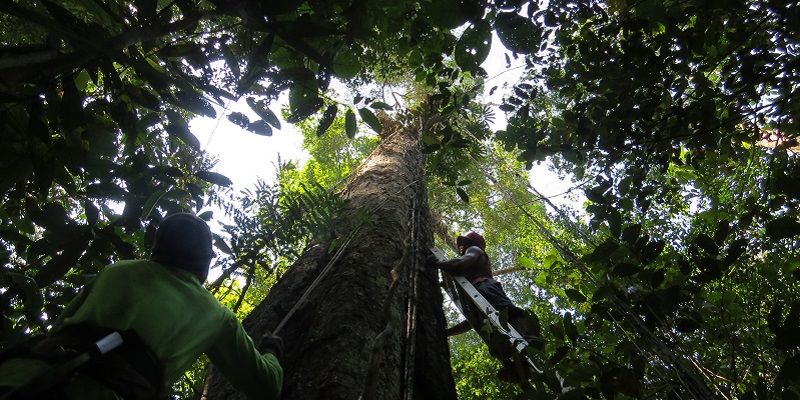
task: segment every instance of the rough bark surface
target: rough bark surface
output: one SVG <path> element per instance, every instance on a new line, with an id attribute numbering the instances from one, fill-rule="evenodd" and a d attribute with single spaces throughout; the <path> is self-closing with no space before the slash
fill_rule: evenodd
<path id="1" fill-rule="evenodd" d="M 342 241 L 355 229 L 360 229 L 339 260 L 279 333 L 285 344 L 284 366 L 285 378 L 282 399 L 394 399 L 456 399 L 455 389 L 450 367 L 448 344 L 444 334 L 445 322 L 437 273 L 424 267 L 427 249 L 432 243 L 431 221 L 424 181 L 424 156 L 420 151 L 419 132 L 382 116 L 383 129 L 381 145 L 369 156 L 343 193 L 349 204 L 336 235 Z M 309 247 L 272 290 L 267 298 L 244 322 L 254 339 L 275 328 L 330 259 L 329 242 Z M 240 397 L 218 373 L 212 372 L 206 392 L 208 399 L 231 399 Z M 408 296 L 413 296 L 416 281 L 416 330 L 408 333 Z M 414 347 L 413 362 L 406 362 L 406 355 Z M 334 249 L 342 244 L 334 241 Z"/>

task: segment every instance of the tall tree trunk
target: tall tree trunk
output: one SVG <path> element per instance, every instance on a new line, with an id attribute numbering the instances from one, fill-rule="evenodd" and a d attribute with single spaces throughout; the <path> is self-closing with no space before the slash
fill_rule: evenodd
<path id="1" fill-rule="evenodd" d="M 437 285 L 437 272 L 423 267 L 427 249 L 432 243 L 431 223 L 424 178 L 424 155 L 420 152 L 419 131 L 382 117 L 383 130 L 381 144 L 363 164 L 343 193 L 348 202 L 334 242 L 311 245 L 244 322 L 254 339 L 276 327 L 330 261 L 336 249 L 344 247 L 342 255 L 279 332 L 285 343 L 284 367 L 285 377 L 282 399 L 390 399 L 454 399 L 456 395 L 449 360 L 441 293 Z M 212 373 L 207 389 L 208 399 L 239 398 L 237 394 L 218 373 Z M 351 242 L 346 240 L 355 229 L 356 233 Z"/>

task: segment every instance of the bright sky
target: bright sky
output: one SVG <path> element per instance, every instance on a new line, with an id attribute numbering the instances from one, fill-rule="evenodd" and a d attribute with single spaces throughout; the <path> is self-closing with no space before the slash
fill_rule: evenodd
<path id="1" fill-rule="evenodd" d="M 283 161 L 294 160 L 305 160 L 308 156 L 302 149 L 302 137 L 293 125 L 282 121 L 282 130 L 273 130 L 273 135 L 268 137 L 254 134 L 235 125 L 226 118 L 218 109 L 219 119 L 197 118 L 191 121 L 190 129 L 198 138 L 206 151 L 217 157 L 219 161 L 213 170 L 230 178 L 233 182 L 233 190 L 238 190 L 252 187 L 258 178 L 270 182 L 275 179 L 279 157 Z M 503 93 L 508 93 L 502 85 L 512 85 L 517 82 L 524 69 L 519 67 L 523 60 L 512 60 L 512 67 L 507 69 L 503 46 L 494 35 L 490 55 L 482 66 L 487 72 L 490 80 L 485 84 L 487 92 L 485 99 L 498 106 L 501 102 Z M 530 173 L 532 185 L 545 196 L 553 196 L 564 192 L 571 187 L 570 179 L 561 179 L 543 164 L 534 166 Z M 254 120 L 258 118 L 243 101 L 227 105 L 229 110 L 244 113 Z M 495 129 L 503 129 L 506 124 L 505 114 L 497 108 L 495 114 Z M 279 100 L 269 107 L 279 116 L 281 107 L 288 101 L 285 93 Z M 562 195 L 551 198 L 557 204 L 575 206 L 575 202 Z M 492 96 L 488 98 L 488 90 L 495 85 L 500 86 Z M 222 215 L 215 215 L 218 219 Z"/>

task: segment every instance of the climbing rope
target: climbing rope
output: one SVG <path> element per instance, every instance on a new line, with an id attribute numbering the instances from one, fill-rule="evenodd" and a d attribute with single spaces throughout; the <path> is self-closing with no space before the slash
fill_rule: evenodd
<path id="1" fill-rule="evenodd" d="M 412 400 L 414 397 L 414 377 L 416 342 L 416 336 L 418 284 L 419 264 L 418 266 L 419 242 L 419 228 L 418 224 L 419 216 L 415 196 L 412 200 L 411 209 L 411 260 L 408 271 L 408 279 L 410 286 L 406 301 L 406 306 L 405 359 L 404 365 L 405 385 L 405 400 Z"/>
<path id="2" fill-rule="evenodd" d="M 360 230 L 363 224 L 363 221 L 350 233 L 342 245 L 337 250 L 333 257 L 328 262 L 312 283 L 307 288 L 301 296 L 287 313 L 277 326 L 273 332 L 276 336 L 280 331 L 299 308 L 307 299 L 310 294 L 320 283 L 336 263 L 349 245 L 353 239 Z"/>

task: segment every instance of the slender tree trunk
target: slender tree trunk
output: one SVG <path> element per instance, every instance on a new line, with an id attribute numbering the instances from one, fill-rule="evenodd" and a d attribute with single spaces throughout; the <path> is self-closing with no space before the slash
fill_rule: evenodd
<path id="1" fill-rule="evenodd" d="M 363 164 L 343 193 L 348 203 L 334 242 L 310 246 L 244 323 L 255 339 L 276 327 L 329 262 L 336 249 L 344 247 L 342 255 L 279 332 L 285 343 L 284 367 L 285 377 L 282 399 L 419 399 L 454 399 L 456 395 L 449 362 L 449 350 L 444 332 L 445 324 L 437 272 L 424 268 L 427 249 L 432 243 L 431 223 L 424 180 L 424 157 L 420 150 L 419 132 L 383 117 L 383 138 L 380 145 Z M 208 399 L 239 398 L 237 394 L 218 373 L 212 373 L 207 389 Z M 356 233 L 351 242 L 346 240 L 355 229 Z"/>

